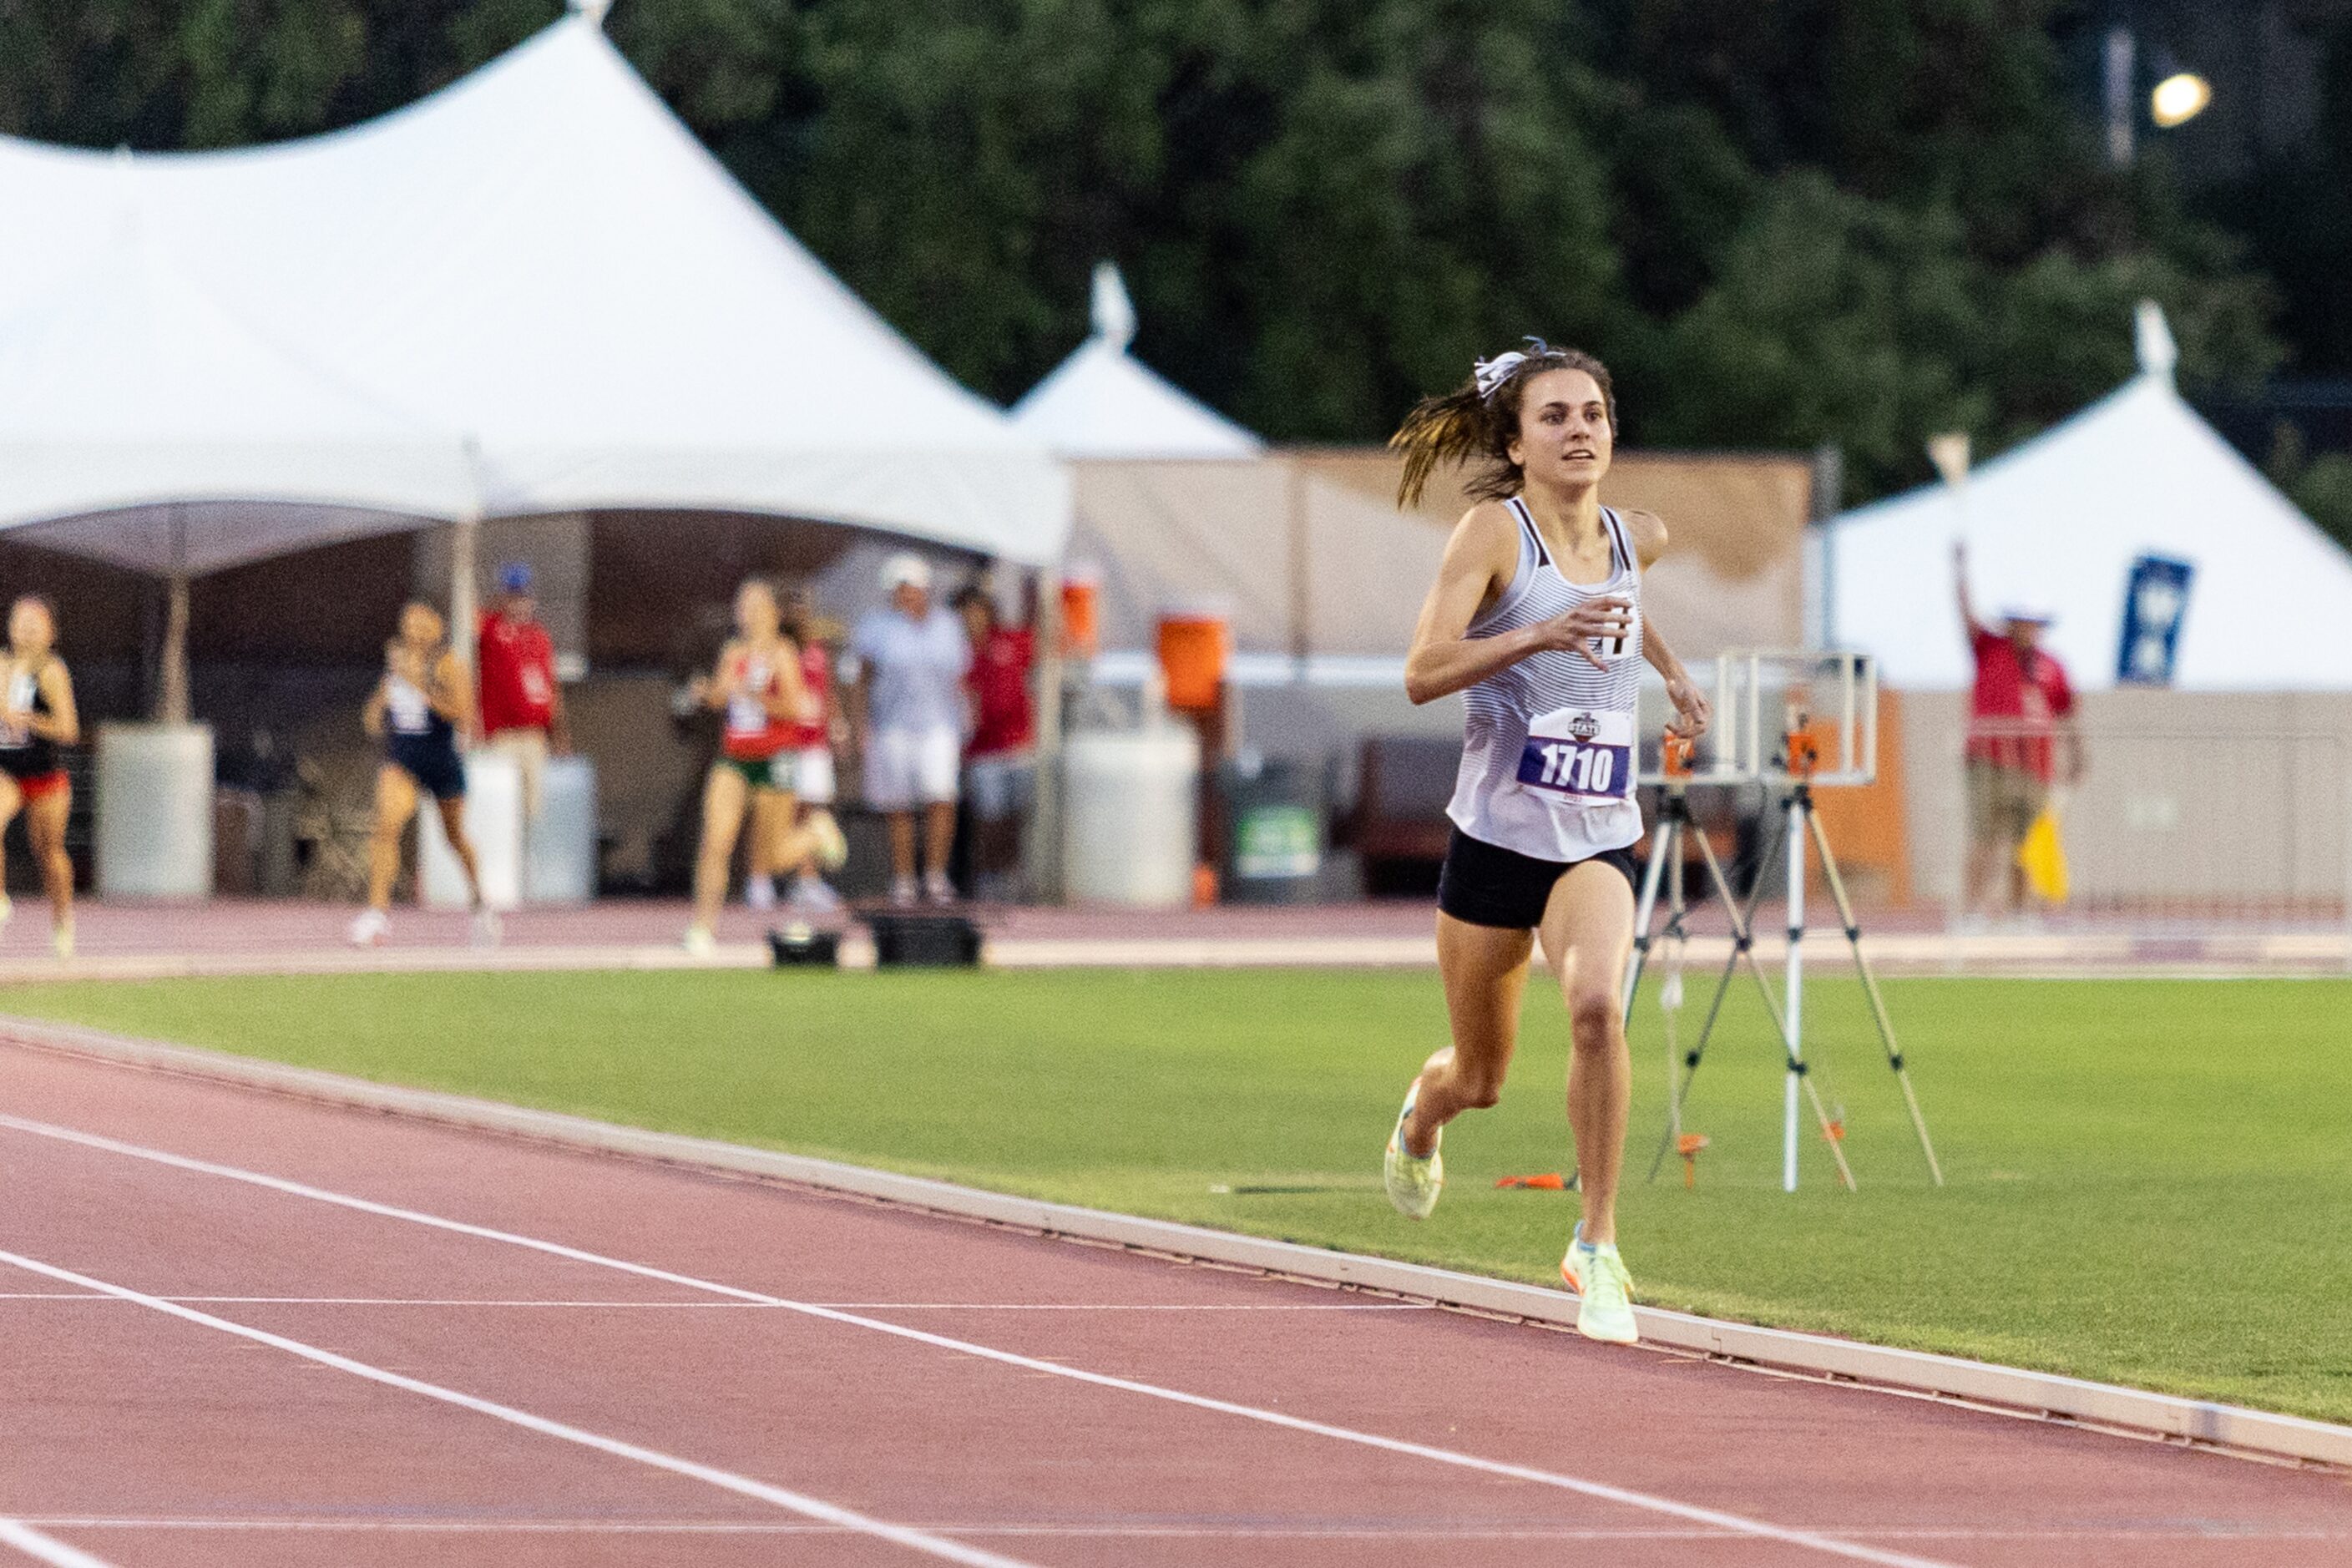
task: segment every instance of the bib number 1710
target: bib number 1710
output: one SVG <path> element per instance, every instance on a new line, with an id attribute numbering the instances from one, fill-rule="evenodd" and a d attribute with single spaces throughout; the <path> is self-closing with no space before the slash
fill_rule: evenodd
<path id="1" fill-rule="evenodd" d="M 1612 710 L 1560 710 L 1532 721 L 1516 775 L 1523 785 L 1572 800 L 1597 802 L 1623 800 L 1631 791 L 1633 760 L 1632 715 Z"/>
<path id="2" fill-rule="evenodd" d="M 1540 760 L 1539 775 L 1534 782 L 1543 786 L 1578 794 L 1613 795 L 1616 749 L 1568 742 L 1541 743 L 1538 749 Z"/>

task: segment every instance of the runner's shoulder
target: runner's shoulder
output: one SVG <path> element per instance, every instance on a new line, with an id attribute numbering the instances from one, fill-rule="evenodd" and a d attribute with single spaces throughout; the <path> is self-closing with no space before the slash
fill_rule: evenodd
<path id="1" fill-rule="evenodd" d="M 1619 514 L 1626 525 L 1637 555 L 1644 566 L 1654 563 L 1663 553 L 1669 539 L 1667 525 L 1657 513 L 1643 510 L 1619 508 Z"/>
<path id="2" fill-rule="evenodd" d="M 1457 522 L 1446 547 L 1449 560 L 1466 560 L 1506 571 L 1517 564 L 1519 528 L 1515 513 L 1505 501 L 1486 499 L 1471 506 Z"/>

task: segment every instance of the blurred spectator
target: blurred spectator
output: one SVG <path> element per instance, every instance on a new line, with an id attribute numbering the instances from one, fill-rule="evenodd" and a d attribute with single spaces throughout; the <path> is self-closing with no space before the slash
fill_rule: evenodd
<path id="1" fill-rule="evenodd" d="M 930 568 L 920 557 L 902 552 L 885 562 L 880 576 L 890 604 L 864 616 L 852 635 L 851 652 L 856 673 L 852 694 L 864 760 L 863 780 L 866 802 L 887 816 L 893 870 L 890 900 L 904 907 L 918 900 L 916 810 L 924 817 L 921 895 L 939 904 L 951 902 L 955 893 L 947 870 L 954 831 L 964 710 L 963 680 L 972 658 L 964 629 L 953 614 L 932 601 Z"/>
<path id="2" fill-rule="evenodd" d="M 2040 644 L 2052 615 L 2031 606 L 2005 606 L 1998 630 L 1976 618 L 1969 588 L 1965 545 L 1954 546 L 1958 605 L 1975 664 L 1965 768 L 1969 840 L 1964 899 L 1974 912 L 1995 916 L 2021 906 L 2026 891 L 2018 849 L 2048 805 L 2054 777 L 2071 784 L 2082 775 L 2085 756 L 2073 717 L 2075 700 L 2061 662 Z M 2063 744 L 2063 775 L 2054 752 Z"/>
<path id="3" fill-rule="evenodd" d="M 959 592 L 954 602 L 971 641 L 972 663 L 966 680 L 974 726 L 965 750 L 964 791 L 971 823 L 971 867 L 975 895 L 991 899 L 1017 896 L 1021 828 L 1034 795 L 1034 710 L 1029 683 L 1034 657 L 1034 629 L 1003 626 L 995 600 L 984 585 L 975 582 Z"/>
<path id="4" fill-rule="evenodd" d="M 513 757 L 520 776 L 526 820 L 535 822 L 540 815 L 545 763 L 550 752 L 569 752 L 570 742 L 551 637 L 536 617 L 532 570 L 522 563 L 507 563 L 499 570 L 499 595 L 479 619 L 478 642 L 478 710 L 483 738 L 490 749 Z"/>

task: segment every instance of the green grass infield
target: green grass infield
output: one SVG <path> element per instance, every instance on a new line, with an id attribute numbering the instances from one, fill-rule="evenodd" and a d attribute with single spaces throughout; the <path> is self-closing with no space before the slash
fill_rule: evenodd
<path id="1" fill-rule="evenodd" d="M 0 1001 L 6 1011 L 659 1129 L 805 1152 L 1048 1198 L 1535 1281 L 1549 1281 L 1576 1211 L 1574 1194 L 1495 1188 L 1498 1176 L 1572 1170 L 1561 1102 L 1568 1029 L 1554 991 L 1531 984 L 1521 1050 L 1501 1107 L 1460 1120 L 1447 1134 L 1448 1191 L 1434 1217 L 1418 1226 L 1393 1214 L 1379 1190 L 1379 1154 L 1409 1077 L 1445 1034 L 1439 983 L 1428 973 L 1169 971 L 840 973 L 799 972 L 332 976 L 21 986 Z M 1647 986 L 1633 1020 L 1635 1106 L 1620 1228 L 1641 1299 L 1657 1305 L 2352 1421 L 2352 981 L 1899 981 L 1885 988 L 1949 1182 L 1933 1190 L 1854 983 L 1822 978 L 1807 991 L 1824 1094 L 1843 1108 L 1859 1193 L 1839 1190 L 1822 1141 L 1808 1132 L 1799 1194 L 1779 1191 L 1780 1063 L 1753 986 L 1735 989 L 1689 1106 L 1688 1126 L 1712 1139 L 1688 1192 L 1672 1158 L 1654 1186 L 1642 1180 L 1663 1124 L 1666 1068 L 1660 1009 Z M 1680 1028 L 1687 1044 L 1713 983 L 1695 973 Z"/>

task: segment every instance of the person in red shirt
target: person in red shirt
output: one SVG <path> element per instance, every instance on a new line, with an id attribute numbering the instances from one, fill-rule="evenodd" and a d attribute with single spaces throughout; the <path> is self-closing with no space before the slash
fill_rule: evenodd
<path id="1" fill-rule="evenodd" d="M 570 752 L 569 733 L 551 635 L 535 617 L 532 570 L 523 563 L 507 563 L 499 571 L 499 595 L 481 616 L 478 627 L 478 716 L 482 737 L 490 748 L 513 757 L 520 772 L 527 822 L 540 816 L 545 761 L 551 751 L 560 755 Z"/>
<path id="2" fill-rule="evenodd" d="M 976 897 L 1008 897 L 1017 892 L 1022 828 L 1034 790 L 1034 714 L 1030 684 L 1035 637 L 1032 628 L 1003 626 L 992 595 L 977 582 L 961 590 L 954 602 L 971 643 L 973 658 L 965 681 L 972 728 L 965 749 L 964 797 L 971 816 L 971 871 Z"/>
<path id="3" fill-rule="evenodd" d="M 2021 843 L 2047 805 L 2053 782 L 2075 783 L 2082 774 L 2085 757 L 2074 717 L 2075 699 L 2062 663 L 2040 643 L 2053 616 L 2029 607 L 2006 608 L 1997 629 L 1976 617 L 1969 591 L 1965 545 L 1955 545 L 1957 599 L 1974 663 L 1965 767 L 1969 839 L 1964 899 L 1973 911 L 1994 916 L 2022 905 L 2026 884 L 2017 858 Z"/>

